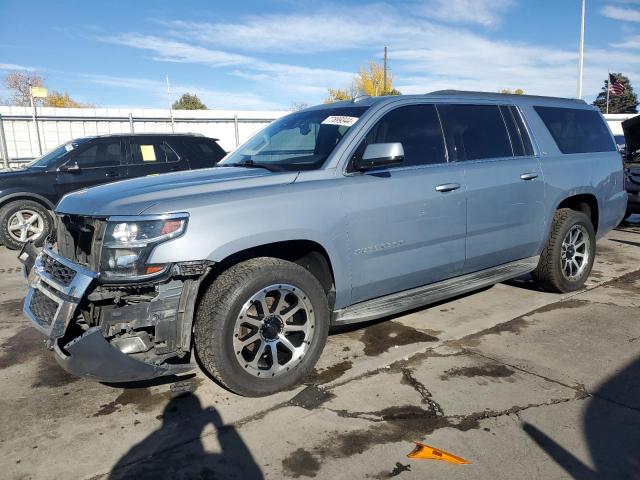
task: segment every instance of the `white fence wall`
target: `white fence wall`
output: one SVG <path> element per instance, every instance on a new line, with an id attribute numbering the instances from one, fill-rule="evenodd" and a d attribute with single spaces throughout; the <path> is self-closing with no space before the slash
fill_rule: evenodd
<path id="1" fill-rule="evenodd" d="M 65 142 L 78 137 L 116 133 L 167 133 L 173 132 L 168 110 L 164 109 L 88 108 L 63 108 L 39 107 L 36 112 L 42 154 Z M 218 139 L 224 150 L 229 151 L 272 121 L 290 112 L 282 111 L 234 111 L 212 110 L 174 110 L 173 114 L 174 118 L 174 129 L 176 133 L 198 133 Z M 0 155 L 4 159 L 6 151 L 10 162 L 21 162 L 40 156 L 35 125 L 32 119 L 32 109 L 28 107 L 18 107 L 0 106 Z"/>
<path id="2" fill-rule="evenodd" d="M 605 114 L 604 116 L 611 130 L 614 135 L 622 135 L 623 133 L 621 122 L 625 120 L 632 117 L 636 116 L 638 114 Z"/>

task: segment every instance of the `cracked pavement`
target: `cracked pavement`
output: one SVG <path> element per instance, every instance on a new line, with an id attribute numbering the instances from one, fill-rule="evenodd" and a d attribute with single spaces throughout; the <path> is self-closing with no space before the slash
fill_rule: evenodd
<path id="1" fill-rule="evenodd" d="M 0 247 L 0 465 L 5 479 L 82 478 L 175 478 L 370 478 L 374 479 L 463 478 L 511 479 L 516 478 L 640 478 L 640 215 L 599 241 L 595 267 L 585 289 L 565 296 L 540 292 L 526 277 L 382 321 L 337 330 L 332 334 L 315 372 L 300 387 L 263 399 L 242 398 L 225 391 L 199 372 L 173 388 L 168 380 L 124 386 L 99 384 L 75 378 L 61 370 L 43 345 L 41 336 L 19 313 L 25 286 L 14 253 Z M 470 466 L 406 459 L 416 440 L 468 459 Z M 179 390 L 192 389 L 194 393 L 179 395 Z"/>

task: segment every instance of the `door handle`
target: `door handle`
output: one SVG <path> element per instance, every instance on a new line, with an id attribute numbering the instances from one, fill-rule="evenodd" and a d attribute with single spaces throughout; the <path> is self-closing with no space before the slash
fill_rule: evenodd
<path id="1" fill-rule="evenodd" d="M 460 184 L 458 183 L 446 183 L 444 184 L 436 185 L 435 190 L 439 192 L 447 192 L 456 190 L 460 188 Z"/>
<path id="2" fill-rule="evenodd" d="M 521 180 L 532 180 L 538 177 L 538 174 L 536 173 L 524 173 L 520 175 Z"/>
<path id="3" fill-rule="evenodd" d="M 118 172 L 114 171 L 110 171 L 105 174 L 106 177 L 111 178 L 116 178 L 120 176 Z"/>

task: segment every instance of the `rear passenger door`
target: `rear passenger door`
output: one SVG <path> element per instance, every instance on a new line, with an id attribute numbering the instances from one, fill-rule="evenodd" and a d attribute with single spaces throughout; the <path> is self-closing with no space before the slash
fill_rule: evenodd
<path id="1" fill-rule="evenodd" d="M 481 104 L 452 104 L 438 106 L 447 138 L 457 162 L 464 165 L 467 202 L 466 258 L 463 273 L 473 272 L 512 261 L 536 255 L 544 232 L 544 184 L 539 162 L 534 153 L 532 145 L 519 111 L 516 107 Z"/>
<path id="2" fill-rule="evenodd" d="M 158 136 L 136 136 L 130 137 L 130 154 L 128 157 L 127 176 L 130 178 L 155 174 L 159 174 L 189 169 L 186 159 L 183 159 L 170 144 L 166 137 Z"/>
<path id="3" fill-rule="evenodd" d="M 72 151 L 67 161 L 58 168 L 55 186 L 58 197 L 79 189 L 120 180 L 126 177 L 126 167 L 124 163 L 125 151 L 125 145 L 120 137 L 105 137 L 92 140 Z"/>
<path id="4" fill-rule="evenodd" d="M 351 271 L 352 302 L 358 302 L 412 288 L 455 276 L 462 270 L 465 254 L 466 206 L 462 165 L 448 163 L 442 130 L 435 106 L 431 104 L 418 104 L 398 107 L 384 114 L 368 131 L 357 147 L 353 157 L 361 156 L 368 144 L 402 142 L 405 155 L 404 163 L 365 172 L 348 171 L 342 190 L 345 211 L 347 216 Z"/>

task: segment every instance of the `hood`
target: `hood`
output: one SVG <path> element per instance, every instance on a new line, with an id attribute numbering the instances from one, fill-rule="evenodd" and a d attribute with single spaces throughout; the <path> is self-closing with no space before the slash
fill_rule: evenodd
<path id="1" fill-rule="evenodd" d="M 625 139 L 626 151 L 630 154 L 632 154 L 640 149 L 640 115 L 626 120 L 622 122 L 622 126 L 624 134 Z"/>
<path id="2" fill-rule="evenodd" d="M 164 212 L 174 211 L 171 204 L 189 197 L 199 198 L 221 192 L 263 186 L 292 183 L 297 176 L 297 172 L 273 173 L 265 169 L 255 168 L 218 167 L 213 168 L 154 175 L 102 185 L 68 194 L 61 200 L 56 209 L 60 213 L 75 214 L 89 216 L 138 215 L 154 206 Z"/>
<path id="3" fill-rule="evenodd" d="M 0 169 L 0 181 L 7 179 L 12 179 L 18 177 L 22 177 L 35 174 L 33 173 L 42 173 L 42 171 L 35 172 L 26 168 L 10 168 L 8 169 Z"/>

